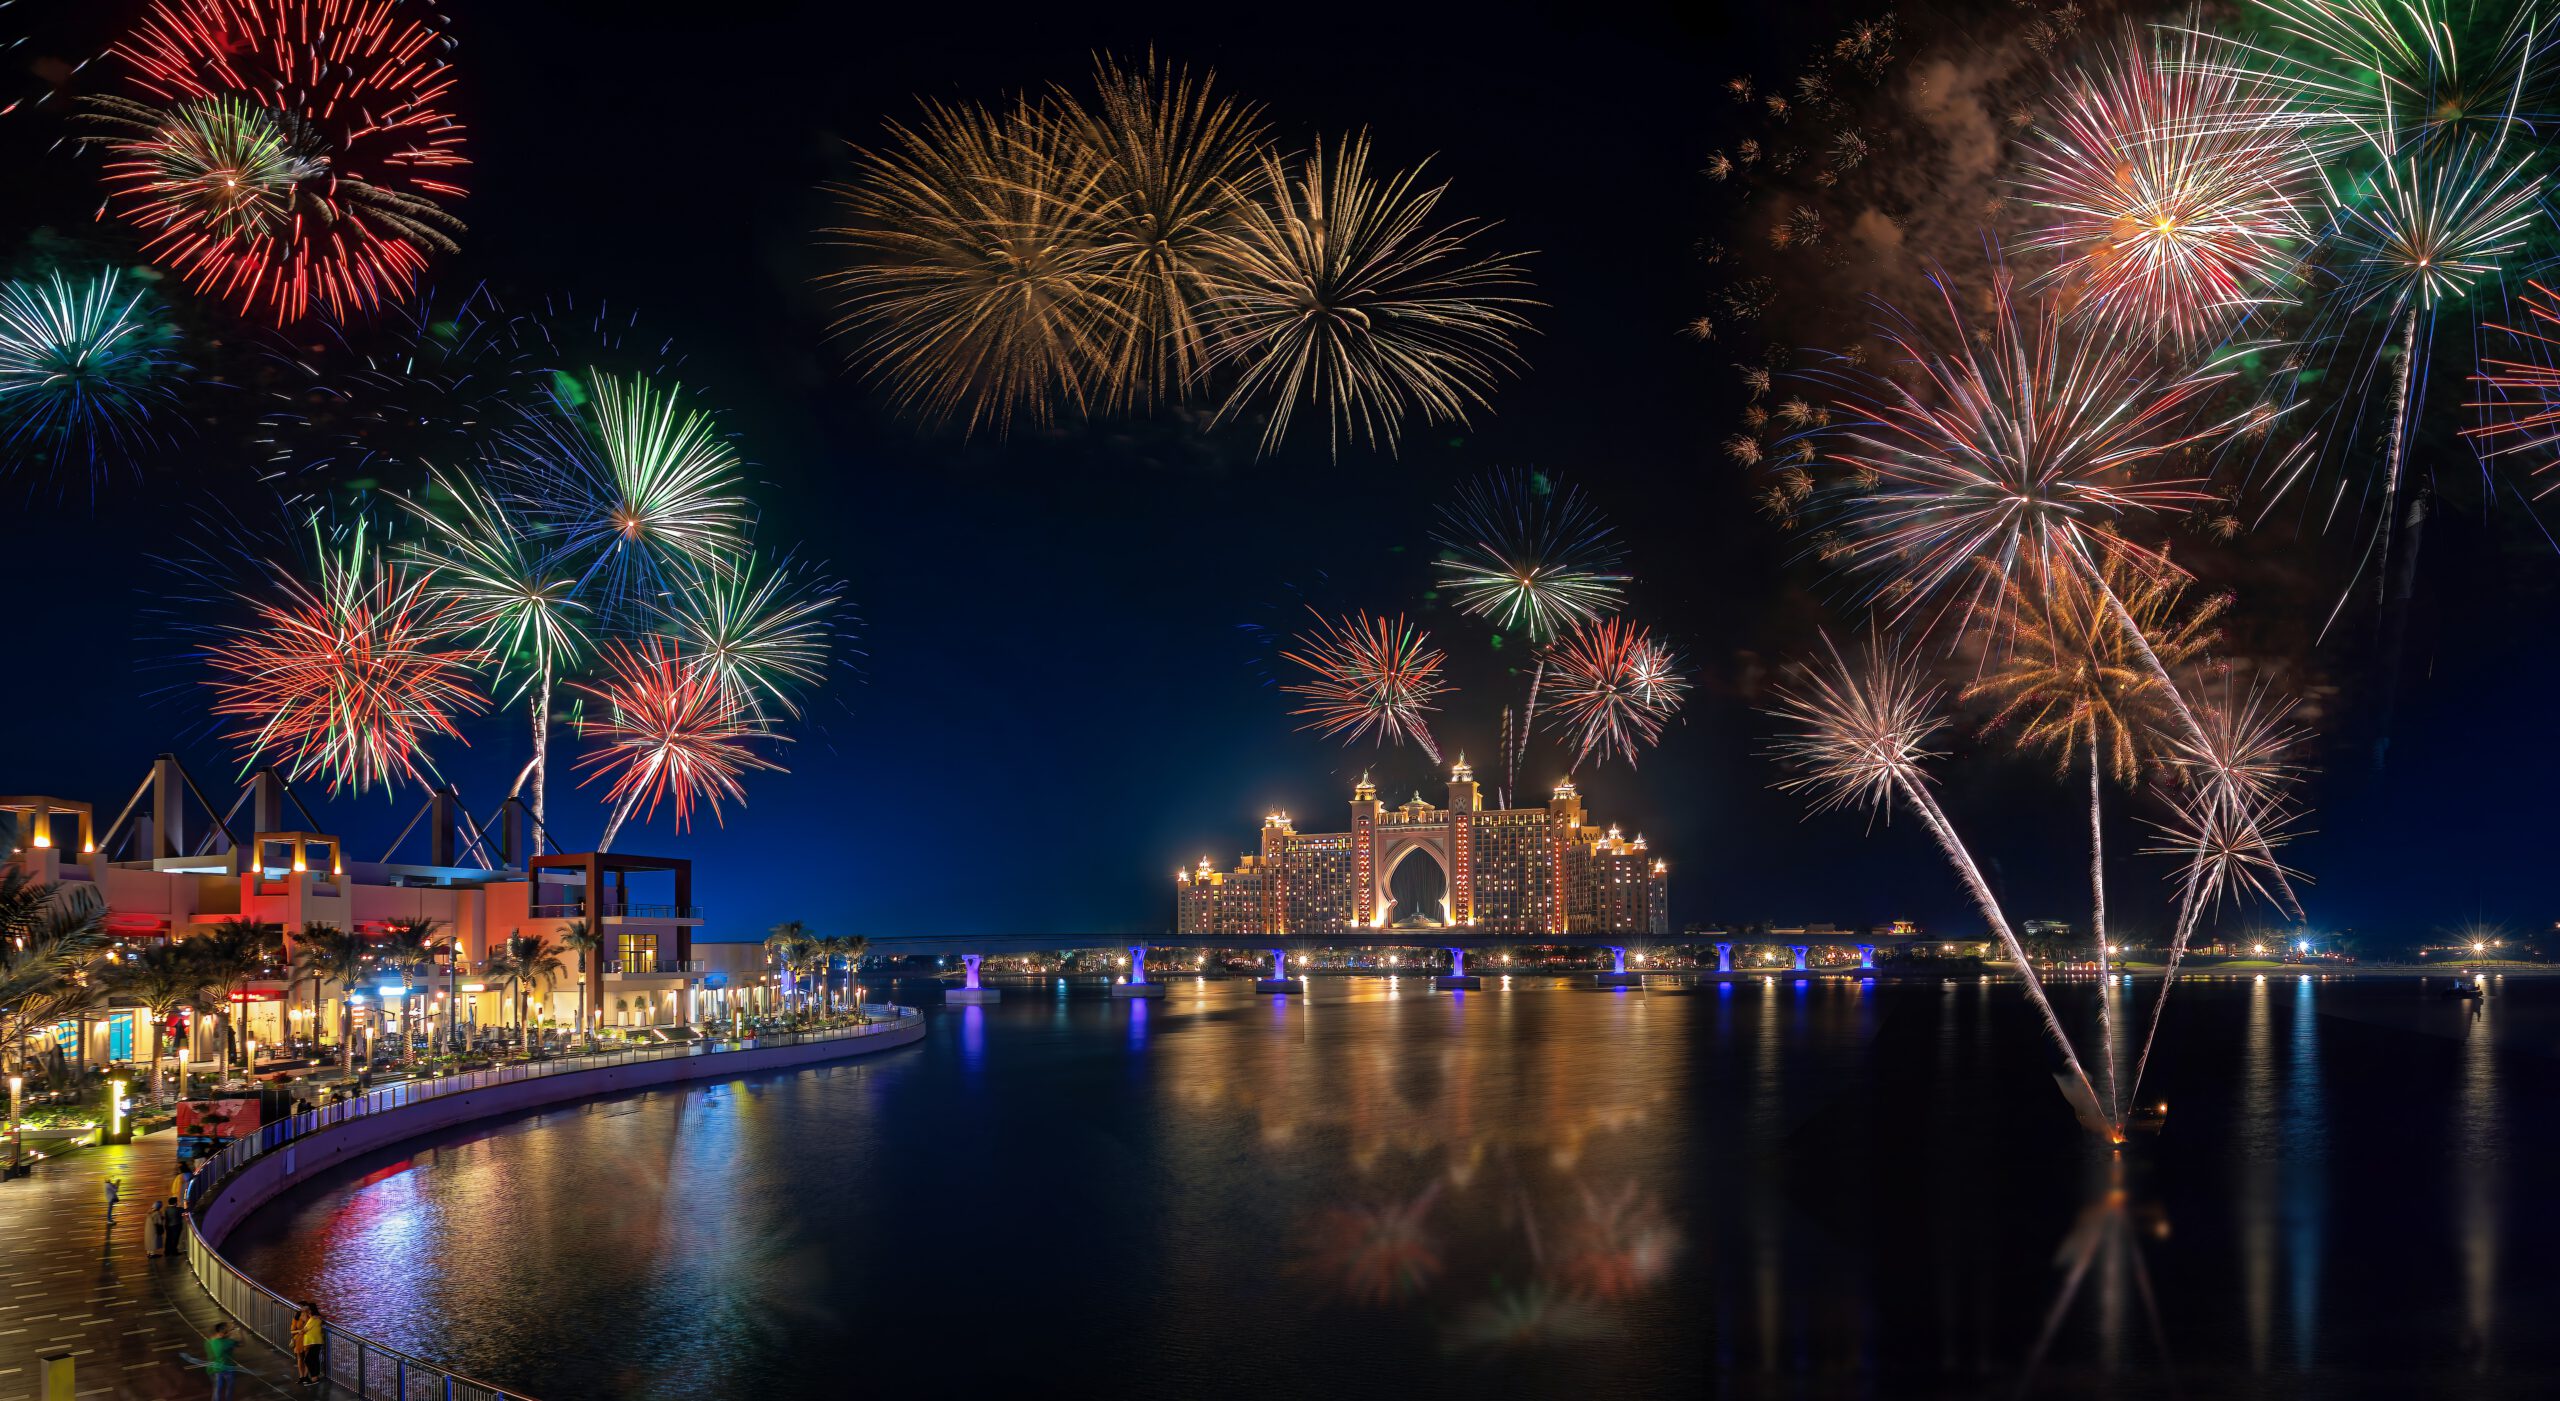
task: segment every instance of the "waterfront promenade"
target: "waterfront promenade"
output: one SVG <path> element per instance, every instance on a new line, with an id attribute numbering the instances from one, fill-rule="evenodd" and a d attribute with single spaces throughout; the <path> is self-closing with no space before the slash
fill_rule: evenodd
<path id="1" fill-rule="evenodd" d="M 123 1145 L 99 1146 L 44 1161 L 29 1178 L 0 1184 L 0 1401 L 41 1397 L 41 1358 L 66 1352 L 74 1358 L 76 1396 L 199 1398 L 209 1390 L 204 1374 L 183 1362 L 182 1354 L 202 1355 L 202 1339 L 223 1316 L 189 1270 L 182 1249 L 155 1261 L 144 1254 L 143 1216 L 153 1190 L 165 1195 L 175 1170 L 176 1133 L 166 1130 Z M 293 1384 L 293 1364 L 282 1353 L 244 1335 L 239 1355 L 247 1369 L 238 1386 L 242 1396 L 313 1395 Z M 103 1183 L 119 1177 L 125 1197 L 112 1228 L 107 1225 Z"/>

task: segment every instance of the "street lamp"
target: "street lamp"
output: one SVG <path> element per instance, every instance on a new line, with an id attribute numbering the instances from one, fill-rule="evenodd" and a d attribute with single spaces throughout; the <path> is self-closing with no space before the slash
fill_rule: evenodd
<path id="1" fill-rule="evenodd" d="M 20 1163 L 22 1139 L 20 1120 L 20 1108 L 24 1077 L 12 1074 L 8 1078 L 9 1096 L 9 1127 L 11 1142 L 11 1167 L 16 1167 Z"/>

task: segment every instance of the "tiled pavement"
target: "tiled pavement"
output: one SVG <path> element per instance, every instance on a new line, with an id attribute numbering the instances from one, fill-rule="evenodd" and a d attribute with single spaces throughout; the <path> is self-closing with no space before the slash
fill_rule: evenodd
<path id="1" fill-rule="evenodd" d="M 75 1357 L 75 1395 L 82 1397 L 189 1398 L 209 1395 L 208 1379 L 181 1360 L 181 1352 L 202 1356 L 201 1338 L 222 1316 L 190 1273 L 181 1253 L 154 1260 L 145 1255 L 142 1218 L 154 1191 L 166 1196 L 176 1163 L 174 1133 L 164 1131 L 123 1146 L 91 1148 L 39 1163 L 30 1178 L 0 1182 L 0 1401 L 39 1397 L 41 1356 L 67 1352 Z M 315 1395 L 294 1385 L 291 1360 L 255 1339 L 244 1339 L 239 1355 L 246 1369 L 236 1389 L 241 1398 Z M 117 1176 L 124 1198 L 111 1229 L 107 1224 L 103 1181 Z"/>

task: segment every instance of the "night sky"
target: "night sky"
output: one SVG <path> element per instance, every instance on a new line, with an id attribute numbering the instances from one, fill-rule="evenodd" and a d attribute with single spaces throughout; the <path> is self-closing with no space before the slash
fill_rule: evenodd
<path id="1" fill-rule="evenodd" d="M 463 255 L 438 264 L 440 289 L 481 281 L 518 306 L 561 295 L 628 308 L 675 344 L 753 463 L 765 541 L 796 543 L 849 581 L 863 653 L 728 822 L 677 838 L 664 820 L 619 847 L 692 856 L 712 938 L 746 938 L 795 916 L 824 932 L 1157 931 L 1170 921 L 1170 870 L 1206 855 L 1225 865 L 1271 808 L 1331 830 L 1363 768 L 1393 801 L 1445 781 L 1414 749 L 1345 749 L 1291 729 L 1262 628 L 1294 626 L 1302 606 L 1415 610 L 1457 660 L 1463 689 L 1434 728 L 1487 771 L 1507 681 L 1480 628 L 1427 600 L 1432 509 L 1473 473 L 1530 466 L 1583 483 L 1630 545 L 1636 612 L 1679 641 L 1699 674 L 1690 708 L 1643 763 L 1584 775 L 1590 807 L 1670 858 L 1675 922 L 1923 920 L 1949 930 L 1980 926 L 1916 825 L 1801 818 L 1795 800 L 1771 793 L 1759 699 L 1774 661 L 1807 644 L 1819 619 L 1857 627 L 1848 601 L 1761 517 L 1717 449 L 1740 400 L 1728 350 L 1680 335 L 1706 293 L 1694 246 L 1723 216 L 1697 172 L 1726 118 L 1707 90 L 1734 70 L 1783 63 L 1862 10 L 1848 5 L 1470 8 L 1459 18 L 1281 7 L 700 5 L 455 2 L 450 10 L 471 159 Z M 1289 142 L 1366 126 L 1384 164 L 1420 161 L 1453 184 L 1442 213 L 1501 221 L 1491 244 L 1528 250 L 1540 308 L 1525 372 L 1471 428 L 1414 428 L 1396 458 L 1350 446 L 1332 461 L 1313 431 L 1257 462 L 1253 430 L 1174 414 L 963 441 L 900 421 L 850 373 L 827 329 L 824 183 L 919 94 L 982 99 L 1085 74 L 1091 53 L 1154 50 L 1259 101 Z M 2547 893 L 2555 559 L 2496 518 L 2447 521 L 2432 549 L 2387 769 L 2375 772 L 2375 670 L 2352 642 L 2307 659 L 2332 680 L 2311 837 L 2296 849 L 2314 922 L 2398 937 L 2485 919 L 2521 933 L 2560 915 Z M 87 798 L 112 815 L 157 750 L 177 748 L 204 781 L 229 783 L 231 751 L 204 727 L 197 674 L 147 622 L 152 553 L 193 506 L 255 494 L 244 465 L 208 445 L 95 503 L 13 490 L 1 526 L 14 664 L 0 693 L 1 789 Z M 2043 768 L 1959 735 L 1946 789 L 2017 917 L 2086 918 L 2080 806 Z M 0 120 L 0 167 L 31 197 L 0 210 L 0 253 L 17 262 L 41 225 L 96 238 L 94 162 L 50 151 L 61 124 L 43 110 Z M 438 760 L 484 808 L 524 757 L 513 716 L 480 723 Z M 2114 836 L 2119 924 L 2159 927 L 2164 864 L 2130 856 L 2142 833 L 2129 815 Z M 338 797 L 322 811 L 360 858 L 378 855 L 418 798 Z M 554 822 L 575 846 L 592 840 L 605 813 L 555 760 Z M 2275 530 L 2230 547 L 2249 559 L 2295 548 Z M 1523 780 L 1541 793 L 1560 772 L 1548 747 Z"/>

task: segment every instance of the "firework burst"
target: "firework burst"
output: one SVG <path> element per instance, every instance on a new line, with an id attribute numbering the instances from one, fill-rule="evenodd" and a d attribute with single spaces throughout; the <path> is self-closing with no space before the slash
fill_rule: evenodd
<path id="1" fill-rule="evenodd" d="M 1094 191 L 1103 213 L 1097 233 L 1101 262 L 1117 312 L 1103 323 L 1113 340 L 1104 377 L 1104 408 L 1139 406 L 1181 394 L 1204 370 L 1207 348 L 1202 310 L 1223 244 L 1254 181 L 1265 138 L 1258 108 L 1212 92 L 1214 77 L 1160 64 L 1151 56 L 1142 69 L 1101 57 L 1095 74 L 1098 102 L 1089 110 L 1063 89 L 1054 92 L 1052 109 L 1099 158 L 1100 180 Z"/>
<path id="2" fill-rule="evenodd" d="M 1551 724 L 1575 746 L 1575 767 L 1596 752 L 1603 763 L 1620 756 L 1633 768 L 1642 749 L 1658 742 L 1662 725 L 1677 710 L 1688 684 L 1678 673 L 1676 656 L 1645 629 L 1620 616 L 1590 622 L 1569 633 L 1550 650 L 1546 683 Z"/>
<path id="3" fill-rule="evenodd" d="M 2309 154 L 2295 132 L 2263 117 L 2274 105 L 2237 72 L 2201 63 L 2198 36 L 2186 33 L 2157 43 L 2129 33 L 2094 71 L 2084 73 L 2065 91 L 2017 181 L 2020 195 L 2044 216 L 2024 244 L 2058 257 L 2050 279 L 2081 297 L 2084 312 L 2187 350 L 2216 339 L 2243 313 L 2288 280 L 2310 235 L 2300 207 L 2309 193 Z"/>
<path id="4" fill-rule="evenodd" d="M 1413 740 L 1435 764 L 1441 758 L 1424 716 L 1450 688 L 1440 675 L 1446 654 L 1428 646 L 1428 635 L 1408 625 L 1403 616 L 1372 618 L 1364 612 L 1337 621 L 1317 615 L 1318 630 L 1299 636 L 1282 657 L 1313 672 L 1313 680 L 1280 688 L 1309 702 L 1289 713 L 1311 718 L 1300 728 L 1344 737 L 1347 744 L 1373 733 L 1379 742 Z"/>
<path id="5" fill-rule="evenodd" d="M 856 182 L 834 190 L 848 222 L 827 232 L 850 260 L 827 280 L 840 294 L 838 330 L 858 339 L 870 376 L 900 408 L 931 422 L 1005 430 L 1017 415 L 1045 425 L 1063 404 L 1080 412 L 1115 396 L 1114 365 L 1135 369 L 1142 331 L 1120 299 L 1148 261 L 1141 249 L 1114 249 L 1107 235 L 1109 163 L 1076 124 L 1027 99 L 1005 110 L 927 102 L 916 126 L 891 124 L 886 146 L 859 154 Z"/>
<path id="6" fill-rule="evenodd" d="M 2465 407 L 2484 410 L 2485 423 L 2461 430 L 2465 436 L 2480 442 L 2486 460 L 2527 453 L 2538 457 L 2560 446 L 2560 334 L 2560 296 L 2537 281 L 2519 299 L 2529 318 L 2523 326 L 2496 325 L 2492 328 L 2509 335 L 2524 351 L 2543 357 L 2534 361 L 2484 356 L 2475 380 L 2490 397 L 2470 401 Z M 2536 476 L 2549 472 L 2556 463 L 2546 460 L 2532 469 Z M 2547 495 L 2553 487 L 2546 485 L 2535 496 Z"/>
<path id="7" fill-rule="evenodd" d="M 149 294 L 140 288 L 127 289 L 114 269 L 74 283 L 55 272 L 45 280 L 0 283 L 0 445 L 7 453 L 0 466 L 41 465 L 56 471 L 74 462 L 85 464 L 94 482 L 118 463 L 129 465 L 160 442 L 155 419 L 176 405 L 176 386 L 185 369 L 173 352 L 174 333 L 156 318 Z"/>
<path id="8" fill-rule="evenodd" d="M 1982 875 L 1931 791 L 1926 762 L 1941 755 L 1929 743 L 1946 726 L 1938 691 L 1899 649 L 1876 637 L 1854 666 L 1825 634 L 1823 659 L 1799 668 L 1777 692 L 1771 712 L 1793 730 L 1772 752 L 1795 772 L 1777 787 L 1807 795 L 1813 812 L 1857 806 L 1888 815 L 1897 799 L 1919 814 L 2015 964 L 2071 1074 L 2064 1090 L 2084 1123 L 2098 1133 L 2115 1134 L 2031 963 Z"/>
<path id="9" fill-rule="evenodd" d="M 2128 517 L 2177 517 L 2212 499 L 2186 458 L 2266 421 L 2262 409 L 2198 423 L 2202 403 L 2236 375 L 2227 358 L 2177 372 L 2160 369 L 2134 339 L 2068 324 L 2049 298 L 2022 317 L 2008 277 L 1995 279 L 1990 326 L 1972 327 L 1943 276 L 1937 278 L 1947 330 L 1935 335 L 1898 316 L 1880 330 L 1909 375 L 1856 374 L 1842 402 L 1851 418 L 1822 440 L 1826 453 L 1856 481 L 1875 484 L 1850 496 L 1844 558 L 1880 581 L 1876 590 L 1898 620 L 1935 604 L 1965 624 L 1998 622 L 2001 577 L 2098 579 L 2101 558 L 2121 552 L 2166 568 L 2165 560 L 2113 532 Z"/>
<path id="10" fill-rule="evenodd" d="M 2252 0 L 2249 9 L 2260 35 L 2244 37 L 2198 30 L 2194 37 L 2225 49 L 2230 59 L 2217 64 L 2255 85 L 2278 103 L 2274 109 L 2251 108 L 2251 119 L 2293 126 L 2309 138 L 2325 164 L 2369 144 L 2369 133 L 2391 127 L 2428 144 L 2461 139 L 2504 126 L 2519 115 L 2538 116 L 2550 96 L 2554 31 L 2544 5 L 2483 0 Z"/>
<path id="11" fill-rule="evenodd" d="M 747 503 L 739 493 L 737 453 L 706 411 L 684 408 L 682 384 L 661 388 L 647 375 L 593 375 L 556 387 L 502 444 L 503 469 L 553 553 L 578 562 L 579 591 L 606 618 L 642 615 L 667 592 L 674 569 L 718 570 L 744 551 L 750 521 Z"/>
<path id="12" fill-rule="evenodd" d="M 290 779 L 324 773 L 332 791 L 421 780 L 433 770 L 422 745 L 436 736 L 462 740 L 455 719 L 480 712 L 486 701 L 471 679 L 487 654 L 454 642 L 460 622 L 452 601 L 434 591 L 422 573 L 408 571 L 368 550 L 361 528 L 342 552 L 323 551 L 316 587 L 278 568 L 272 597 L 250 599 L 252 622 L 205 648 L 216 696 L 213 713 L 245 722 L 231 733 L 247 763 L 265 759 L 282 764 Z"/>
<path id="13" fill-rule="evenodd" d="M 796 693 L 823 680 L 834 645 L 834 616 L 843 601 L 839 589 L 788 564 L 770 565 L 751 554 L 714 568 L 688 569 L 664 600 L 659 624 L 688 658 L 688 664 L 708 674 L 728 704 L 750 719 L 761 720 L 776 712 L 795 718 L 801 713 Z"/>
<path id="14" fill-rule="evenodd" d="M 1217 413 L 1221 423 L 1256 409 L 1268 413 L 1261 450 L 1276 450 L 1302 404 L 1324 417 L 1335 453 L 1347 436 L 1393 451 L 1407 413 L 1432 422 L 1465 422 L 1469 408 L 1487 405 L 1496 380 L 1519 363 L 1512 337 L 1527 330 L 1521 266 L 1508 255 L 1479 256 L 1467 247 L 1479 228 L 1467 222 L 1434 228 L 1430 220 L 1447 186 L 1423 186 L 1416 171 L 1373 179 L 1364 135 L 1337 141 L 1329 155 L 1321 145 L 1294 170 L 1277 155 L 1263 156 L 1258 198 L 1245 203 L 1224 248 L 1209 306 L 1211 365 L 1236 367 L 1237 375 Z"/>
<path id="15" fill-rule="evenodd" d="M 204 293 L 291 323 L 317 304 L 339 316 L 367 310 L 399 298 L 425 268 L 429 252 L 450 251 L 461 224 L 443 205 L 460 196 L 461 128 L 444 107 L 453 80 L 441 58 L 444 36 L 397 0 L 157 0 L 129 39 L 113 48 L 141 96 L 93 98 L 88 115 L 106 152 L 110 205 L 150 236 L 146 249 Z"/>
<path id="16" fill-rule="evenodd" d="M 1562 487 L 1542 474 L 1512 470 L 1490 474 L 1462 486 L 1455 504 L 1443 505 L 1434 539 L 1443 551 L 1435 566 L 1440 586 L 1456 595 L 1461 610 L 1502 628 L 1525 632 L 1533 643 L 1549 642 L 1571 626 L 1592 621 L 1617 607 L 1630 577 L 1620 572 L 1626 552 L 1603 517 L 1579 487 Z"/>
<path id="17" fill-rule="evenodd" d="M 607 850 L 622 824 L 646 801 L 645 822 L 653 818 L 662 801 L 671 807 L 678 832 L 688 827 L 696 802 L 708 802 L 717 821 L 723 801 L 746 802 L 741 777 L 750 770 L 782 770 L 749 746 L 760 739 L 782 740 L 740 713 L 708 670 L 689 665 L 674 647 L 655 637 L 634 646 L 608 642 L 602 653 L 607 675 L 598 683 L 577 686 L 595 702 L 602 716 L 581 726 L 581 734 L 595 745 L 577 764 L 590 772 L 582 785 L 608 779 L 605 799 L 614 809 L 597 850 Z"/>

